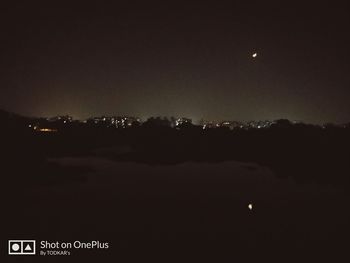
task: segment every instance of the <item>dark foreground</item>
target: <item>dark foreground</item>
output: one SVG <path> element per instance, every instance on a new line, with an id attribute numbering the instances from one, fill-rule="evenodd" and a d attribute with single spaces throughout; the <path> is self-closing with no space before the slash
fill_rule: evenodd
<path id="1" fill-rule="evenodd" d="M 215 130 L 205 134 L 195 128 L 179 131 L 168 129 L 147 129 L 139 128 L 126 131 L 113 131 L 102 129 L 81 130 L 73 129 L 53 134 L 40 134 L 10 126 L 2 131 L 1 214 L 2 262 L 22 261 L 33 262 L 40 260 L 46 261 L 159 262 L 315 262 L 319 261 L 336 262 L 345 257 L 349 242 L 348 236 L 350 215 L 348 202 L 349 178 L 349 129 L 331 129 L 323 130 L 313 127 L 277 127 L 262 131 L 239 131 Z M 29 239 L 55 241 L 87 241 L 97 240 L 110 243 L 109 250 L 71 250 L 71 256 L 31 257 L 7 256 L 7 239 Z M 253 203 L 253 210 L 248 209 L 248 203 Z"/>

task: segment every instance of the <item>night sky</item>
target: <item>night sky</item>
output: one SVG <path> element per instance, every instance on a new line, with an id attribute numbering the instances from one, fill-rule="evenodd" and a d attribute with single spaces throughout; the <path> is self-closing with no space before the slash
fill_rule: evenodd
<path id="1" fill-rule="evenodd" d="M 334 122 L 339 123 L 350 121 L 350 54 L 350 9 L 332 0 L 327 5 L 321 1 L 281 1 L 275 2 L 261 1 L 257 3 L 249 1 L 211 2 L 198 1 L 192 5 L 187 1 L 136 2 L 105 4 L 102 0 L 92 4 L 72 2 L 65 4 L 61 1 L 47 1 L 40 3 L 32 1 L 17 4 L 3 5 L 0 12 L 1 51 L 0 108 L 29 116 L 50 116 L 60 114 L 69 114 L 76 118 L 106 115 L 129 115 L 144 118 L 151 116 L 186 116 L 196 121 L 202 118 L 209 120 L 259 120 L 284 118 L 314 123 Z M 251 58 L 254 52 L 258 53 L 257 59 Z"/>

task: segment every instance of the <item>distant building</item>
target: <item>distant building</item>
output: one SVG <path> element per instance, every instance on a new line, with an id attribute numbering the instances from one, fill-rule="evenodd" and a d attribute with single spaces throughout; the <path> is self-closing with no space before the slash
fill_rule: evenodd
<path id="1" fill-rule="evenodd" d="M 221 127 L 230 128 L 228 129 L 232 130 L 236 128 L 240 128 L 242 125 L 242 123 L 235 121 L 224 121 L 220 123 L 219 126 Z"/>
<path id="2" fill-rule="evenodd" d="M 181 117 L 183 118 L 179 118 L 175 121 L 175 125 L 176 127 L 179 126 L 186 124 L 192 124 L 192 119 Z"/>
<path id="3" fill-rule="evenodd" d="M 103 116 L 99 117 L 92 117 L 85 121 L 87 123 L 94 126 L 104 127 L 121 128 L 126 128 L 134 126 L 137 126 L 141 124 L 141 119 L 137 117 L 119 116 Z"/>
<path id="4" fill-rule="evenodd" d="M 63 116 L 57 116 L 46 119 L 50 122 L 56 122 L 65 123 L 69 123 L 73 121 L 73 118 L 71 116 L 67 115 Z"/>
<path id="5" fill-rule="evenodd" d="M 238 128 L 243 128 L 243 123 L 236 121 L 224 121 L 220 122 L 210 121 L 206 121 L 202 120 L 200 124 L 201 125 L 203 129 L 221 128 L 227 128 L 231 130 Z"/>
<path id="6" fill-rule="evenodd" d="M 276 122 L 266 120 L 264 121 L 251 121 L 247 123 L 246 128 L 260 129 L 264 128 L 268 128 L 273 124 Z"/>

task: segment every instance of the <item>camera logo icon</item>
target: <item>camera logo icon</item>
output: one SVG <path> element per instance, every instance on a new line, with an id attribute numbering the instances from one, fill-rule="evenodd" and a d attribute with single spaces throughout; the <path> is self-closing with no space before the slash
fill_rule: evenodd
<path id="1" fill-rule="evenodd" d="M 35 240 L 9 240 L 8 243 L 8 254 L 11 255 L 35 255 L 35 251 L 36 245 Z"/>

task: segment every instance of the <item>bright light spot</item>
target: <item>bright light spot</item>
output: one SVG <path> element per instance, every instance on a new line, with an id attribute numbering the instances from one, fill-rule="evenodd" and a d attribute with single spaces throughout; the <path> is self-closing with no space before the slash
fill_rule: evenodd
<path id="1" fill-rule="evenodd" d="M 251 210 L 253 209 L 253 204 L 249 203 L 251 204 L 248 204 L 248 209 Z"/>
<path id="2" fill-rule="evenodd" d="M 258 53 L 253 53 L 252 57 L 255 58 L 258 56 Z"/>

